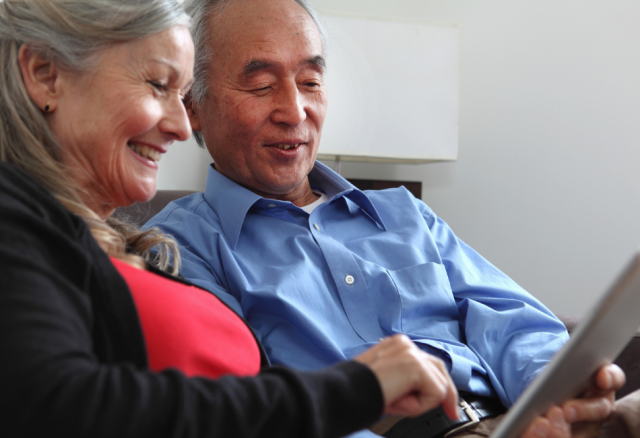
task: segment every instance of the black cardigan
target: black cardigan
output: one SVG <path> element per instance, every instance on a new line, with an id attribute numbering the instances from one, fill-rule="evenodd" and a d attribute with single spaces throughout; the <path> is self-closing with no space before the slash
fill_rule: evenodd
<path id="1" fill-rule="evenodd" d="M 133 300 L 127 285 L 93 238 L 86 224 L 59 204 L 52 195 L 27 174 L 5 163 L 0 164 L 0 435 L 4 437 L 188 437 L 240 438 L 245 437 L 336 437 L 355 431 L 375 421 L 381 413 L 383 404 L 381 391 L 375 376 L 367 367 L 355 362 L 346 362 L 316 373 L 298 372 L 279 367 L 265 369 L 256 377 L 242 378 L 227 376 L 216 380 L 186 377 L 175 369 L 156 373 L 148 371 L 144 340 Z"/>

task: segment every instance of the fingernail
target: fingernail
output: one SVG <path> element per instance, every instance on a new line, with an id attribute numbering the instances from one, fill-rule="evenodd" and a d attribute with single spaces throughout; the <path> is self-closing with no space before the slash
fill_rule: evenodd
<path id="1" fill-rule="evenodd" d="M 534 433 L 538 436 L 543 437 L 547 436 L 549 427 L 548 426 L 547 422 L 541 421 L 537 421 L 534 427 Z"/>
<path id="2" fill-rule="evenodd" d="M 563 428 L 565 425 L 564 416 L 559 412 L 555 410 L 553 410 L 550 415 L 549 418 L 553 425 L 559 428 Z"/>
<path id="3" fill-rule="evenodd" d="M 567 407 L 565 411 L 566 418 L 569 423 L 573 423 L 577 417 L 577 413 L 575 408 L 571 407 Z"/>

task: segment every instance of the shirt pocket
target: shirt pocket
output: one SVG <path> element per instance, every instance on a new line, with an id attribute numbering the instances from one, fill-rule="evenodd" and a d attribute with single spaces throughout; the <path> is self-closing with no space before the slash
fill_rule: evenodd
<path id="1" fill-rule="evenodd" d="M 460 341 L 460 335 L 458 322 L 460 317 L 451 288 L 446 270 L 442 264 L 430 262 L 393 271 L 387 271 L 395 287 L 401 302 L 401 332 L 418 337 L 424 336 L 432 339 L 453 340 Z"/>

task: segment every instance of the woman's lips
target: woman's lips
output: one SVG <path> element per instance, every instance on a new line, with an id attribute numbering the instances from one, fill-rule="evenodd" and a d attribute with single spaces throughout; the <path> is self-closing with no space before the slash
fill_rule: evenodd
<path id="1" fill-rule="evenodd" d="M 136 153 L 141 156 L 155 162 L 159 162 L 161 158 L 162 154 L 161 152 L 155 149 L 145 145 L 140 145 L 133 143 L 127 143 L 127 146 L 131 149 Z"/>

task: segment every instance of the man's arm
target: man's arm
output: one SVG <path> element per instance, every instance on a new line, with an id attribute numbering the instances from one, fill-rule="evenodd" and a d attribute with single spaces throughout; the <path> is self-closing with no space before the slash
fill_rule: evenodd
<path id="1" fill-rule="evenodd" d="M 216 217 L 203 217 L 202 214 L 215 215 L 207 210 L 199 204 L 205 204 L 200 192 L 170 203 L 159 213 L 146 223 L 142 228 L 146 230 L 152 227 L 157 227 L 164 233 L 173 237 L 179 244 L 181 257 L 180 274 L 189 281 L 196 285 L 213 293 L 239 315 L 245 319 L 243 310 L 238 299 L 227 289 L 217 273 L 213 263 L 219 263 L 218 243 L 222 238 L 219 231 L 213 224 L 220 224 Z"/>
<path id="2" fill-rule="evenodd" d="M 481 362 L 491 383 L 502 403 L 507 407 L 511 406 L 524 390 L 569 338 L 564 325 L 544 305 L 456 236 L 448 225 L 420 201 L 415 201 L 436 243 L 461 317 L 460 325 L 466 345 L 474 352 Z"/>
<path id="3" fill-rule="evenodd" d="M 240 316 L 246 320 L 244 312 L 238 299 L 222 286 L 216 275 L 206 261 L 188 249 L 190 248 L 180 247 L 182 261 L 181 266 L 181 274 L 192 283 L 200 287 L 213 293 Z"/>

